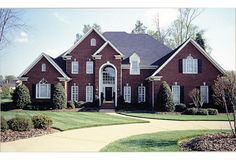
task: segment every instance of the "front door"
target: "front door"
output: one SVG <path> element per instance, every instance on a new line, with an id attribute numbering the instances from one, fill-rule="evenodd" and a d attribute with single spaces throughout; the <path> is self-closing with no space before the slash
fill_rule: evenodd
<path id="1" fill-rule="evenodd" d="M 105 87 L 105 101 L 108 102 L 112 102 L 112 87 Z"/>

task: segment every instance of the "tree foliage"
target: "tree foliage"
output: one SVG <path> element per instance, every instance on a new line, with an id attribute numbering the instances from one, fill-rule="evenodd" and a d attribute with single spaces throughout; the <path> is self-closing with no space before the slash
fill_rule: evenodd
<path id="1" fill-rule="evenodd" d="M 55 109 L 61 109 L 66 108 L 67 101 L 65 93 L 65 90 L 61 83 L 57 83 L 54 88 L 53 92 L 53 96 L 52 98 L 53 104 Z"/>
<path id="2" fill-rule="evenodd" d="M 29 91 L 27 87 L 23 84 L 19 85 L 18 85 L 14 91 L 12 97 L 13 101 L 16 106 L 17 107 L 22 109 L 23 108 L 27 105 L 31 103 L 31 100 Z"/>
<path id="3" fill-rule="evenodd" d="M 146 32 L 147 27 L 145 26 L 144 25 L 140 20 L 138 20 L 135 25 L 135 28 L 130 32 L 133 34 L 145 34 Z"/>
<path id="4" fill-rule="evenodd" d="M 189 95 L 193 102 L 196 108 L 197 106 L 198 110 L 200 108 L 203 106 L 204 101 L 201 99 L 200 90 L 196 88 L 194 88 L 189 94 Z"/>
<path id="5" fill-rule="evenodd" d="M 157 99 L 157 104 L 158 104 L 157 108 L 161 109 L 159 110 L 162 111 L 170 112 L 174 111 L 174 105 L 172 93 L 170 88 L 167 82 L 165 81 L 163 81 L 160 87 L 159 94 L 158 92 Z"/>
<path id="6" fill-rule="evenodd" d="M 202 35 L 199 31 L 196 35 L 195 40 L 205 51 L 206 48 L 205 43 L 205 39 L 203 39 Z"/>

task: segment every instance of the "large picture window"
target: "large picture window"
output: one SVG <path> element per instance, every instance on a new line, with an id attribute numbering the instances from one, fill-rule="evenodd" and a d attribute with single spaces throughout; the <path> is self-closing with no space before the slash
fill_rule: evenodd
<path id="1" fill-rule="evenodd" d="M 186 59 L 183 59 L 183 73 L 186 74 L 197 74 L 198 72 L 198 59 L 194 59 L 190 54 Z"/>
<path id="2" fill-rule="evenodd" d="M 172 92 L 174 104 L 180 104 L 180 86 L 176 84 L 177 85 L 172 85 Z"/>
<path id="3" fill-rule="evenodd" d="M 71 86 L 71 101 L 75 101 L 78 102 L 79 101 L 78 94 L 78 86 Z"/>
<path id="4" fill-rule="evenodd" d="M 71 68 L 71 73 L 74 74 L 78 74 L 79 66 L 79 65 L 78 61 L 72 61 Z"/>
<path id="5" fill-rule="evenodd" d="M 93 86 L 86 86 L 86 102 L 93 102 Z"/>
<path id="6" fill-rule="evenodd" d="M 146 101 L 146 97 L 145 99 L 146 95 L 145 92 L 146 94 L 146 87 L 144 86 L 139 86 L 138 89 L 138 102 L 140 103 L 141 102 L 145 102 Z"/>
<path id="7" fill-rule="evenodd" d="M 36 85 L 36 98 L 39 99 L 50 99 L 51 97 L 51 85 L 46 82 L 48 81 L 45 81 L 44 79 L 42 80 L 37 84 Z"/>
<path id="8" fill-rule="evenodd" d="M 131 103 L 131 86 L 127 86 L 129 85 L 125 86 L 124 87 L 124 101 L 127 103 Z"/>

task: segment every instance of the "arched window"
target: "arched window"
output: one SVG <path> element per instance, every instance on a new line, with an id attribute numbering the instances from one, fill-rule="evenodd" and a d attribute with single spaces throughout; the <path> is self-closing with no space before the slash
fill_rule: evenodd
<path id="1" fill-rule="evenodd" d="M 46 72 L 46 64 L 44 62 L 41 66 L 41 70 L 42 72 Z"/>
<path id="2" fill-rule="evenodd" d="M 130 67 L 130 75 L 139 75 L 140 73 L 140 57 L 135 53 L 134 53 L 129 57 Z"/>
<path id="3" fill-rule="evenodd" d="M 93 37 L 90 41 L 90 45 L 92 46 L 96 46 L 96 39 L 94 38 Z"/>
<path id="4" fill-rule="evenodd" d="M 191 55 L 191 53 L 187 58 L 183 59 L 183 73 L 188 74 L 197 74 L 198 72 L 198 59 L 194 59 Z"/>
<path id="5" fill-rule="evenodd" d="M 36 85 L 36 98 L 41 99 L 50 99 L 51 97 L 51 85 L 50 83 L 49 85 L 45 79 L 43 79 L 37 84 Z"/>
<path id="6" fill-rule="evenodd" d="M 114 68 L 110 66 L 107 66 L 103 68 L 103 84 L 115 84 L 115 72 Z"/>

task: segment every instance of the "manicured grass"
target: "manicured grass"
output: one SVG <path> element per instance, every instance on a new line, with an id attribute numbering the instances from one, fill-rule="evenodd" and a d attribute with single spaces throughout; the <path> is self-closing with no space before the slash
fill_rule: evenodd
<path id="1" fill-rule="evenodd" d="M 221 132 L 227 130 L 187 130 L 185 131 L 171 131 L 159 132 L 155 133 L 138 135 L 129 137 L 115 141 L 114 142 L 109 144 L 102 149 L 100 150 L 103 152 L 158 152 L 166 152 L 181 151 L 181 147 L 179 147 L 178 142 L 184 139 L 186 139 L 198 136 L 205 134 L 212 134 Z"/>
<path id="2" fill-rule="evenodd" d="M 1 97 L 0 100 L 1 105 L 2 103 L 11 102 L 12 102 L 12 101 L 11 97 Z"/>
<path id="3" fill-rule="evenodd" d="M 119 114 L 121 114 L 134 117 L 146 118 L 155 119 L 168 120 L 185 121 L 226 121 L 228 120 L 226 114 L 210 115 L 184 115 L 173 113 L 164 113 L 166 114 L 158 113 L 134 113 L 122 112 Z M 231 120 L 233 120 L 233 117 L 231 117 Z"/>
<path id="4" fill-rule="evenodd" d="M 140 123 L 149 122 L 126 117 L 115 116 L 109 115 L 105 113 L 95 112 L 59 112 L 39 111 L 18 111 L 20 112 L 14 111 L 7 111 L 5 112 L 1 112 L 1 116 L 2 115 L 7 119 L 9 119 L 17 115 L 27 115 L 32 116 L 38 114 L 43 114 L 48 116 L 52 118 L 53 122 L 53 127 L 58 129 L 61 130 L 67 130 L 81 128 L 98 126 L 111 125 L 123 124 L 134 123 Z"/>

